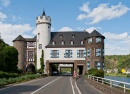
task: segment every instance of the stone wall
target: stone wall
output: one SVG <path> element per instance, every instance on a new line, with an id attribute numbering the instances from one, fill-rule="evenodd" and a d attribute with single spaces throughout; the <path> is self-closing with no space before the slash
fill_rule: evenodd
<path id="1" fill-rule="evenodd" d="M 130 94 L 130 93 L 126 92 L 123 91 L 123 90 L 112 87 L 111 87 L 108 85 L 103 84 L 89 79 L 86 80 L 90 83 L 89 84 L 93 86 L 99 90 L 106 94 Z"/>

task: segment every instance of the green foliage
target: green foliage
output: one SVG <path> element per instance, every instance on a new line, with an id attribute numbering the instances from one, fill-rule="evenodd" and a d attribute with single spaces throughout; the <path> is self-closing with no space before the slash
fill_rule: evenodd
<path id="1" fill-rule="evenodd" d="M 37 56 L 35 52 L 34 57 L 34 61 L 35 67 L 35 71 L 37 67 L 36 68 L 37 64 Z"/>
<path id="2" fill-rule="evenodd" d="M 40 60 L 41 69 L 44 74 L 44 66 L 45 68 L 44 61 L 44 51 L 42 49 L 42 54 Z"/>
<path id="3" fill-rule="evenodd" d="M 1 39 L 0 40 L 0 71 L 11 72 L 17 72 L 17 67 L 18 57 L 18 53 L 16 49 L 15 48 L 8 45 Z"/>
<path id="4" fill-rule="evenodd" d="M 16 78 L 8 78 L 10 79 L 4 78 L 0 79 L 0 86 L 14 83 L 19 82 L 26 81 L 37 78 L 41 77 L 41 75 L 37 74 L 32 74 L 34 75 L 30 75 L 20 76 Z"/>
<path id="5" fill-rule="evenodd" d="M 14 47 L 8 46 L 4 48 L 3 53 L 4 57 L 3 55 L 3 62 L 4 64 L 3 71 L 8 72 L 17 72 L 18 70 L 17 66 L 18 62 L 18 52 Z"/>
<path id="6" fill-rule="evenodd" d="M 127 77 L 130 77 L 130 74 L 127 74 Z"/>
<path id="7" fill-rule="evenodd" d="M 0 78 L 8 78 L 6 79 L 11 78 L 19 77 L 20 75 L 21 74 L 13 73 L 1 72 L 0 73 Z"/>
<path id="8" fill-rule="evenodd" d="M 93 68 L 89 70 L 88 71 L 88 75 L 90 75 L 100 77 L 104 77 L 104 71 L 102 70 L 100 70 Z"/>
<path id="9" fill-rule="evenodd" d="M 117 69 L 122 68 L 130 68 L 130 55 L 108 55 L 110 56 L 106 55 L 105 58 L 105 69 L 112 69 L 119 68 Z"/>
<path id="10" fill-rule="evenodd" d="M 52 64 L 52 71 L 57 71 L 58 69 L 59 64 Z"/>

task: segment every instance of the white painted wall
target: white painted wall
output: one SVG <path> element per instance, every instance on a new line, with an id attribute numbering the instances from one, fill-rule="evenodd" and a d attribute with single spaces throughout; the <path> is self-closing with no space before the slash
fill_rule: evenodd
<path id="1" fill-rule="evenodd" d="M 85 60 L 85 58 L 77 58 L 77 50 L 85 50 L 85 48 L 47 48 L 46 51 L 46 60 Z M 59 58 L 50 58 L 51 54 L 50 56 L 51 50 L 59 50 Z M 65 50 L 72 50 L 72 54 L 73 52 L 72 57 L 73 58 L 64 58 Z"/>

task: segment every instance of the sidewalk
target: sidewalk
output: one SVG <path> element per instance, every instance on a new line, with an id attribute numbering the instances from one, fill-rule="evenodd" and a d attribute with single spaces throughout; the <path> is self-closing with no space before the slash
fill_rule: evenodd
<path id="1" fill-rule="evenodd" d="M 81 75 L 80 76 L 77 80 L 77 85 L 80 90 L 82 94 L 104 94 L 102 92 L 96 89 L 88 83 L 85 77 L 86 76 Z"/>

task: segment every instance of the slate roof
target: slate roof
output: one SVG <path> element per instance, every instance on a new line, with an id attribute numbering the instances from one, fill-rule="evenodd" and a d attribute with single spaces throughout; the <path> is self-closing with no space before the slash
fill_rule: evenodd
<path id="1" fill-rule="evenodd" d="M 106 38 L 98 32 L 99 31 L 94 30 L 90 35 L 92 37 L 101 37 Z"/>
<path id="2" fill-rule="evenodd" d="M 72 31 L 74 32 L 51 32 L 51 38 L 50 43 L 45 47 L 48 48 L 56 48 L 60 47 L 58 48 L 64 47 L 62 48 L 67 47 L 83 47 L 86 45 L 82 44 L 81 43 L 82 40 L 83 42 L 87 39 L 85 38 L 94 37 L 92 36 L 97 37 L 101 37 L 106 38 L 97 31 L 95 29 L 93 32 L 89 34 L 87 31 L 83 32 L 85 31 L 76 32 Z M 15 39 L 14 38 L 13 42 L 15 41 L 19 41 L 32 42 L 36 42 L 36 38 L 37 40 L 36 36 L 33 38 L 24 38 L 20 35 Z M 75 44 L 71 45 L 71 41 L 75 42 L 73 43 Z M 61 45 L 62 40 L 64 43 L 64 45 Z M 52 45 L 53 42 L 55 42 L 55 45 Z"/>
<path id="3" fill-rule="evenodd" d="M 81 45 L 81 41 L 84 41 L 85 38 L 90 36 L 91 35 L 87 32 L 82 32 L 84 31 L 80 32 L 51 32 L 51 39 L 50 43 L 46 46 L 46 48 L 59 47 L 84 47 L 84 43 L 83 45 Z M 61 42 L 64 41 L 64 45 L 61 45 Z M 73 43 L 75 44 L 71 45 L 71 41 L 75 42 Z M 55 43 L 55 45 L 52 45 L 53 40 Z M 62 38 L 59 37 L 62 36 Z"/>
<path id="4" fill-rule="evenodd" d="M 35 42 L 36 40 L 36 36 L 33 38 L 24 38 L 20 35 L 15 39 L 14 38 L 13 42 L 17 41 L 21 41 L 30 42 Z"/>
<path id="5" fill-rule="evenodd" d="M 35 42 L 36 40 L 36 36 L 33 38 L 25 38 L 26 42 Z"/>
<path id="6" fill-rule="evenodd" d="M 13 42 L 18 41 L 27 41 L 20 35 L 15 39 L 14 38 Z"/>

